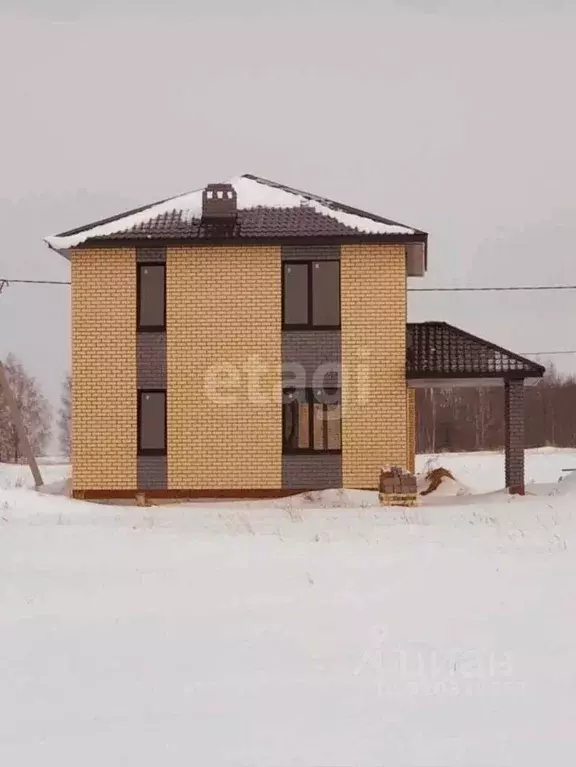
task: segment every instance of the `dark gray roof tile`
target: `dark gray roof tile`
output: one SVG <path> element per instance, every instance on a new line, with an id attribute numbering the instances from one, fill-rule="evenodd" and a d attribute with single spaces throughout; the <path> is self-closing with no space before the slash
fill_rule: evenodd
<path id="1" fill-rule="evenodd" d="M 546 368 L 532 361 L 444 322 L 408 323 L 407 330 L 407 378 L 508 377 L 542 377 Z"/>

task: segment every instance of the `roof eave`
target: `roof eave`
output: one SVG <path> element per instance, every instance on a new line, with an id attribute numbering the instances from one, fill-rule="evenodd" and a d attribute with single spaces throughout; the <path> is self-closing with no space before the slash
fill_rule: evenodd
<path id="1" fill-rule="evenodd" d="M 50 250 L 52 250 L 60 255 L 70 261 L 70 249 L 58 248 L 54 246 L 46 239 L 44 241 L 47 245 Z"/>
<path id="2" fill-rule="evenodd" d="M 357 232 L 359 234 L 345 235 L 319 235 L 251 237 L 201 238 L 160 237 L 152 236 L 133 237 L 121 236 L 116 237 L 111 235 L 101 238 L 88 239 L 74 247 L 75 250 L 114 247 L 131 247 L 172 246 L 197 244 L 203 246 L 211 245 L 218 246 L 227 244 L 244 245 L 286 244 L 297 245 L 363 243 L 370 243 L 403 244 L 411 242 L 422 242 L 425 246 L 427 255 L 427 233 L 417 232 L 410 234 L 373 234 Z"/>
<path id="3" fill-rule="evenodd" d="M 478 379 L 499 379 L 504 381 L 508 380 L 527 379 L 541 379 L 545 373 L 545 368 L 526 371 L 486 371 L 482 372 L 476 371 L 463 372 L 437 371 L 420 371 L 416 372 L 409 370 L 406 371 L 406 378 L 408 381 L 415 380 L 450 380 L 467 379 L 471 378 Z"/>

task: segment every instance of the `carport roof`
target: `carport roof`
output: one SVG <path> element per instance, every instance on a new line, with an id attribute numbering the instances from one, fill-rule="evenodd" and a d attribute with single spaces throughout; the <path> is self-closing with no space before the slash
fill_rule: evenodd
<path id="1" fill-rule="evenodd" d="M 544 367 L 526 358 L 447 323 L 435 322 L 411 323 L 407 324 L 407 367 L 406 374 L 408 379 L 429 378 L 447 379 L 454 378 L 525 378 L 542 377 L 546 371 Z"/>

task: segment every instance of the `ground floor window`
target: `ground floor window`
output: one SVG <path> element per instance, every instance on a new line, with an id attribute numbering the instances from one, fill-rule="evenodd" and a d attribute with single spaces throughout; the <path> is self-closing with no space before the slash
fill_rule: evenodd
<path id="1" fill-rule="evenodd" d="M 325 388 L 321 390 L 285 388 L 283 394 L 283 453 L 308 452 L 312 453 L 325 452 L 336 453 L 341 452 L 341 413 L 340 390 L 335 388 Z"/>
<path id="2" fill-rule="evenodd" d="M 138 455 L 166 455 L 166 390 L 141 390 L 138 394 Z"/>

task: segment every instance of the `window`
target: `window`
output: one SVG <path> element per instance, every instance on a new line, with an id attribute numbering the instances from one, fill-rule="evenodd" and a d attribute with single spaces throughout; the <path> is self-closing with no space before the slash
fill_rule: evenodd
<path id="1" fill-rule="evenodd" d="M 138 393 L 138 455 L 166 455 L 166 392 L 162 390 L 143 390 Z"/>
<path id="2" fill-rule="evenodd" d="M 326 261 L 288 262 L 283 263 L 283 327 L 304 329 L 321 328 L 338 328 L 340 324 L 340 262 L 335 260 L 324 260 Z"/>
<path id="3" fill-rule="evenodd" d="M 165 280 L 165 264 L 140 263 L 137 268 L 137 325 L 139 330 L 165 330 L 166 319 L 165 312 L 166 301 L 165 296 L 166 291 Z"/>
<path id="4" fill-rule="evenodd" d="M 308 308 L 309 304 L 308 287 L 308 264 L 302 263 L 284 263 L 284 270 L 283 298 L 284 306 L 284 325 L 290 325 L 299 326 L 308 324 Z"/>
<path id="5" fill-rule="evenodd" d="M 341 452 L 341 417 L 340 390 L 332 388 L 320 390 L 303 390 L 285 389 L 283 400 L 283 453 L 312 452 Z"/>

